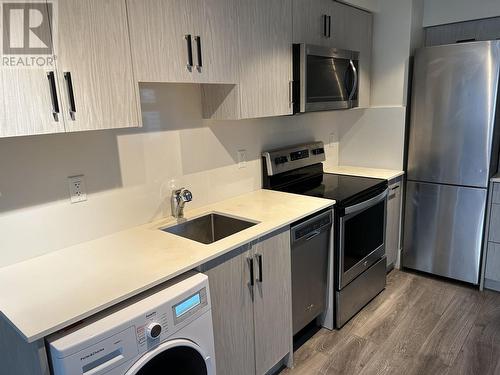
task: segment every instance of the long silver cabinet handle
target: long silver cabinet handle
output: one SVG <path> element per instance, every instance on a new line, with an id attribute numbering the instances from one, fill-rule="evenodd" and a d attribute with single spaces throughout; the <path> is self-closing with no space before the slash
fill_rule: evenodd
<path id="1" fill-rule="evenodd" d="M 185 35 L 185 36 L 187 48 L 187 68 L 190 72 L 192 71 L 193 63 L 192 41 L 192 37 L 191 34 L 190 34 Z"/>
<path id="2" fill-rule="evenodd" d="M 196 36 L 195 39 L 197 50 L 197 64 L 196 68 L 200 73 L 203 65 L 202 51 L 201 38 L 200 36 Z"/>
<path id="3" fill-rule="evenodd" d="M 59 115 L 60 111 L 59 106 L 59 101 L 57 92 L 57 88 L 54 71 L 51 71 L 47 73 L 47 77 L 49 82 L 49 87 L 51 95 L 52 107 L 52 114 L 55 121 L 58 122 L 59 120 Z"/>
<path id="4" fill-rule="evenodd" d="M 76 105 L 74 92 L 72 79 L 71 74 L 70 72 L 66 72 L 65 71 L 64 76 L 67 86 L 68 98 L 70 108 L 69 109 L 70 117 L 74 122 L 76 119 Z"/>
<path id="5" fill-rule="evenodd" d="M 250 256 L 247 260 L 249 264 L 250 274 L 250 286 L 253 287 L 255 283 L 254 270 L 254 259 L 251 257 Z"/>
<path id="6" fill-rule="evenodd" d="M 257 262 L 259 270 L 259 275 L 257 279 L 258 282 L 262 283 L 263 281 L 263 258 L 262 254 L 256 254 Z"/>

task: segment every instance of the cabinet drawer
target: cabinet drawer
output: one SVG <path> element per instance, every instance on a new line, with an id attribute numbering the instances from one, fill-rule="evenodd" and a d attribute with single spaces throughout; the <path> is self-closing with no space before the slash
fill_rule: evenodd
<path id="1" fill-rule="evenodd" d="M 500 281 L 500 244 L 489 242 L 488 244 L 486 264 L 485 278 L 491 280 L 496 281 Z"/>
<path id="2" fill-rule="evenodd" d="M 494 242 L 500 243 L 500 204 L 492 204 L 491 207 L 491 214 L 489 228 L 489 233 L 488 240 Z"/>
<path id="3" fill-rule="evenodd" d="M 493 183 L 492 196 L 492 203 L 500 204 L 500 183 Z"/>

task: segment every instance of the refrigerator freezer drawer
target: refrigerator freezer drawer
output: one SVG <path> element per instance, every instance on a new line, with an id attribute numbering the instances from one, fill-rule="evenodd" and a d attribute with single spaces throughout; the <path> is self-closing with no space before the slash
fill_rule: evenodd
<path id="1" fill-rule="evenodd" d="M 407 186 L 405 221 L 405 234 L 403 258 L 403 266 L 414 269 L 471 283 L 478 284 L 483 232 L 487 195 L 486 189 L 424 183 L 408 181 Z"/>

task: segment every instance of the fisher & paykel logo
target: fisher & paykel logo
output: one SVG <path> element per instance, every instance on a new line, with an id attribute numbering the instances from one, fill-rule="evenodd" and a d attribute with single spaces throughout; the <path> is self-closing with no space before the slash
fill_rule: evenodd
<path id="1" fill-rule="evenodd" d="M 15 68 L 41 68 L 54 66 L 54 44 L 56 33 L 56 5 L 54 1 L 34 1 L 0 0 L 0 26 L 2 35 L 1 42 L 1 66 Z"/>

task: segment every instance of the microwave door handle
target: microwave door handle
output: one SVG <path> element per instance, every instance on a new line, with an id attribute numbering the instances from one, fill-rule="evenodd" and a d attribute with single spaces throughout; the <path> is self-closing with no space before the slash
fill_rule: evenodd
<path id="1" fill-rule="evenodd" d="M 354 79 L 351 91 L 349 95 L 349 101 L 351 101 L 355 94 L 358 82 L 358 73 L 353 61 L 354 60 L 350 60 L 349 63 L 350 66 L 353 72 L 354 78 Z"/>

